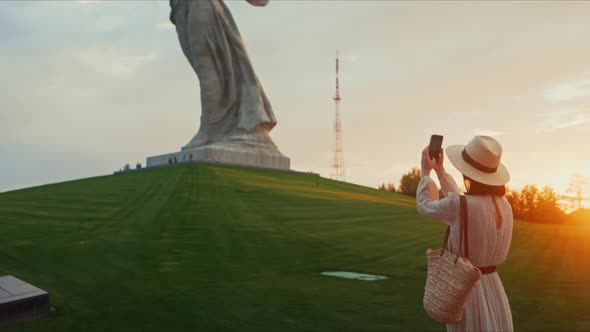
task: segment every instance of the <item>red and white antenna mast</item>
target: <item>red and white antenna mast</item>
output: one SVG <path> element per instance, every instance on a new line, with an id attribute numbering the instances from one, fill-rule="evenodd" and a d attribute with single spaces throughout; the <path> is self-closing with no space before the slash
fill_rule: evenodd
<path id="1" fill-rule="evenodd" d="M 335 180 L 341 181 L 345 181 L 345 173 L 343 157 L 342 140 L 342 131 L 340 115 L 340 103 L 342 99 L 340 95 L 339 78 L 339 53 L 337 50 L 336 61 L 336 93 L 333 98 L 335 102 L 335 120 L 334 124 L 335 144 L 333 154 L 332 167 L 331 178 Z"/>

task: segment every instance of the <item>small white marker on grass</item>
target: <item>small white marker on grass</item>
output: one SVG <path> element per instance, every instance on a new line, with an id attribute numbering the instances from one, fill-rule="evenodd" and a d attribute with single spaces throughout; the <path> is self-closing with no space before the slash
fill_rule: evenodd
<path id="1" fill-rule="evenodd" d="M 368 281 L 376 281 L 386 279 L 388 278 L 384 276 L 358 273 L 354 272 L 338 271 L 329 271 L 327 272 L 321 272 L 322 276 L 323 275 L 334 277 L 338 277 L 342 278 L 359 280 Z"/>

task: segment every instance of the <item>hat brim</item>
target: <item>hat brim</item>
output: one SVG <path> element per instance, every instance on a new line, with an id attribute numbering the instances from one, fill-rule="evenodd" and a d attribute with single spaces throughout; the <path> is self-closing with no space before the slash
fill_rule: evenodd
<path id="1" fill-rule="evenodd" d="M 448 159 L 462 174 L 478 182 L 488 185 L 495 186 L 499 186 L 507 184 L 510 179 L 510 175 L 506 167 L 501 162 L 495 173 L 487 173 L 479 170 L 468 164 L 462 157 L 462 152 L 466 145 L 453 145 L 445 148 L 445 153 Z"/>

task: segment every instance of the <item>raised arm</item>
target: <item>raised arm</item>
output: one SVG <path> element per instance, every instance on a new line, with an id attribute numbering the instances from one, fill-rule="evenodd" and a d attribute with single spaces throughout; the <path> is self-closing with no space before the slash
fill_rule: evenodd
<path id="1" fill-rule="evenodd" d="M 447 197 L 449 192 L 456 194 L 460 194 L 459 189 L 455 181 L 452 176 L 445 171 L 444 166 L 444 149 L 441 148 L 441 151 L 439 156 L 439 160 L 435 162 L 432 166 L 436 173 L 438 178 L 441 185 L 442 193 L 443 197 Z"/>
<path id="2" fill-rule="evenodd" d="M 428 155 L 428 146 L 422 153 L 422 177 L 418 186 L 416 200 L 418 210 L 421 215 L 434 218 L 443 219 L 449 226 L 457 220 L 459 196 L 457 195 L 453 195 L 439 200 L 438 190 L 436 185 L 430 175 L 432 169 L 435 168 L 445 171 L 441 168 L 436 166 L 442 166 L 442 158 L 437 162 Z"/>
<path id="3" fill-rule="evenodd" d="M 458 186 L 452 176 L 448 173 L 446 173 L 443 169 L 442 172 L 437 172 L 437 176 L 441 185 L 441 186 L 443 197 L 447 197 L 448 193 L 452 193 L 455 194 L 460 195 L 460 192 Z"/>
<path id="4" fill-rule="evenodd" d="M 423 176 L 418 186 L 416 201 L 418 211 L 422 216 L 440 219 L 444 220 L 449 225 L 453 224 L 457 220 L 457 216 L 459 204 L 459 196 L 452 194 L 448 197 L 439 200 L 437 187 L 433 179 L 427 175 Z"/>
<path id="5" fill-rule="evenodd" d="M 265 6 L 269 3 L 269 0 L 245 0 L 249 3 L 254 6 L 264 7 Z"/>

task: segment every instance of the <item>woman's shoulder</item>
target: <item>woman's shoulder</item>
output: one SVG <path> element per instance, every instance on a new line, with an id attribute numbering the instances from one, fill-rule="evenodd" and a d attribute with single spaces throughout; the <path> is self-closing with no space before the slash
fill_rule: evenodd
<path id="1" fill-rule="evenodd" d="M 458 211 L 460 208 L 460 206 L 461 196 L 465 196 L 458 193 L 448 192 L 446 198 L 449 200 L 450 204 L 450 205 L 453 209 Z"/>
<path id="2" fill-rule="evenodd" d="M 501 210 L 506 217 L 512 219 L 513 215 L 512 212 L 512 208 L 509 202 L 505 196 L 478 195 L 467 195 L 468 205 L 474 205 L 475 209 L 479 206 L 485 206 L 490 205 L 497 204 L 497 208 Z"/>
<path id="3" fill-rule="evenodd" d="M 490 204 L 493 204 L 493 200 L 492 202 L 493 197 L 489 195 L 465 195 L 468 203 L 468 206 L 486 206 Z"/>

